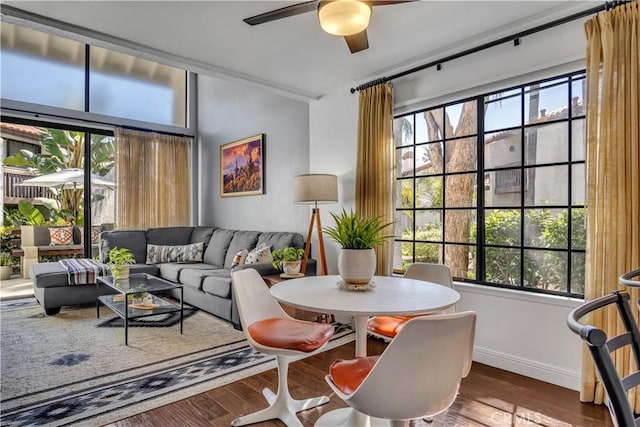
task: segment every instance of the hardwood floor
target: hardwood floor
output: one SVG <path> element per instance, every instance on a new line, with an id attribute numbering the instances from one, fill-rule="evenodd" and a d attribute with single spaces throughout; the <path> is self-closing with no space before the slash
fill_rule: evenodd
<path id="1" fill-rule="evenodd" d="M 578 426 L 613 426 L 606 408 L 602 406 L 580 403 L 577 392 L 474 362 L 470 375 L 463 380 L 459 397 L 448 411 L 436 417 L 432 423 L 421 421 L 412 422 L 412 426 L 430 427 L 477 426 L 547 426 L 551 427 Z M 265 387 L 275 390 L 277 375 L 274 369 L 189 398 L 110 424 L 109 427 L 192 426 L 229 426 L 231 421 L 238 416 L 250 413 L 268 406 L 260 391 Z M 346 406 L 339 398 L 330 394 L 330 389 L 324 379 L 330 365 L 336 359 L 354 357 L 354 344 L 350 343 L 292 364 L 289 371 L 289 387 L 295 399 L 328 394 L 331 400 L 328 404 L 297 414 L 305 426 L 312 426 L 319 416 L 328 411 Z M 380 354 L 384 349 L 384 344 L 370 338 L 368 345 L 368 354 Z M 285 425 L 279 421 L 270 421 L 253 425 L 263 427 Z"/>

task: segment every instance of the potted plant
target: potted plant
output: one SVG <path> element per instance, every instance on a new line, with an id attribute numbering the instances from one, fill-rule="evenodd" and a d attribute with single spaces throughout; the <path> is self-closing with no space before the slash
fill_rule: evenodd
<path id="1" fill-rule="evenodd" d="M 12 277 L 13 267 L 14 260 L 11 254 L 7 252 L 0 252 L 0 280 L 8 280 Z"/>
<path id="2" fill-rule="evenodd" d="M 284 274 L 293 276 L 299 274 L 300 272 L 302 261 L 305 257 L 305 253 L 304 249 L 291 247 L 288 246 L 279 250 L 272 251 L 272 259 L 271 263 L 273 267 L 284 271 Z"/>
<path id="3" fill-rule="evenodd" d="M 338 257 L 338 271 L 345 284 L 368 285 L 375 272 L 376 266 L 376 260 L 374 246 L 381 244 L 390 236 L 380 235 L 382 231 L 394 223 L 382 223 L 382 218 L 360 218 L 354 211 L 347 212 L 344 208 L 341 214 L 330 213 L 336 223 L 334 227 L 326 227 L 322 230 L 332 239 L 339 243 L 342 247 Z"/>
<path id="4" fill-rule="evenodd" d="M 109 265 L 112 276 L 117 280 L 120 279 L 125 279 L 129 277 L 129 264 L 135 264 L 136 260 L 132 252 L 126 248 L 119 248 L 115 247 L 109 251 Z"/>

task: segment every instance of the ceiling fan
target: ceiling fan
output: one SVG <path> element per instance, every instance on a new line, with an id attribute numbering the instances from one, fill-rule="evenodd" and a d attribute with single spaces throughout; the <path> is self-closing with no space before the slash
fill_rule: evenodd
<path id="1" fill-rule="evenodd" d="M 375 0 L 371 1 L 359 0 L 311 0 L 271 11 L 247 18 L 242 21 L 252 26 L 309 12 L 317 11 L 321 27 L 328 33 L 344 37 L 351 53 L 359 52 L 368 48 L 367 28 L 372 11 L 372 6 L 390 5 L 410 2 L 416 0 Z"/>

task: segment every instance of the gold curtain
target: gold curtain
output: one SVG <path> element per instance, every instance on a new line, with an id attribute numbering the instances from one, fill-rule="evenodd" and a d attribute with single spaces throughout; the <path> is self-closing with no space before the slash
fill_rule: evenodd
<path id="1" fill-rule="evenodd" d="M 618 282 L 619 276 L 640 266 L 640 88 L 639 83 L 640 7 L 637 1 L 597 15 L 585 23 L 587 43 L 587 209 L 588 216 L 585 299 L 589 300 L 623 288 Z M 602 404 L 604 399 L 604 390 L 596 374 L 589 353 L 585 348 L 583 358 L 581 400 Z M 613 312 L 591 318 L 593 324 L 611 335 L 617 335 L 622 329 Z M 617 369 L 625 377 L 634 363 L 630 352 L 619 351 L 614 354 Z M 640 393 L 631 390 L 629 397 L 635 406 L 635 411 L 640 413 Z M 629 289 L 633 301 L 637 300 L 639 291 Z M 638 307 L 633 303 L 634 314 L 638 317 Z"/>
<path id="2" fill-rule="evenodd" d="M 118 128 L 115 131 L 116 143 L 116 228 L 121 229 L 142 229 L 152 227 L 191 225 L 191 179 L 190 154 L 191 138 Z"/>
<path id="3" fill-rule="evenodd" d="M 356 187 L 355 204 L 358 215 L 369 218 L 380 217 L 383 223 L 389 223 L 394 221 L 394 196 L 393 192 L 395 180 L 395 150 L 392 131 L 393 119 L 393 106 L 392 85 L 388 83 L 371 87 L 360 92 L 359 101 L 358 136 L 356 175 Z M 375 248 L 377 263 L 376 275 L 390 275 L 392 271 L 393 241 L 388 238 L 385 243 Z M 392 228 L 387 228 L 382 232 L 387 235 L 392 233 Z"/>

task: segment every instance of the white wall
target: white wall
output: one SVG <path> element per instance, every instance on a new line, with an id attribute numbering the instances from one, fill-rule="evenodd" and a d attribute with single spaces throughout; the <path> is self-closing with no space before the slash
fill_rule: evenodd
<path id="1" fill-rule="evenodd" d="M 200 75 L 198 81 L 199 164 L 200 182 L 198 224 L 234 229 L 268 231 L 297 231 L 306 236 L 309 219 L 308 206 L 294 204 L 290 186 L 293 176 L 309 172 L 309 107 L 307 103 L 288 99 L 256 86 Z M 220 198 L 220 166 L 219 149 L 220 145 L 261 133 L 265 133 L 264 153 L 265 195 Z"/>
<path id="2" fill-rule="evenodd" d="M 355 207 L 355 163 L 357 140 L 357 119 L 358 97 L 350 94 L 347 86 L 326 96 L 310 105 L 310 132 L 311 136 L 310 153 L 310 168 L 311 172 L 334 174 L 338 176 L 338 182 L 339 204 L 333 204 L 320 206 L 322 226 L 333 226 L 333 220 L 328 212 L 339 212 L 343 207 L 348 210 Z M 328 239 L 324 239 L 325 243 L 328 269 L 330 274 L 337 274 L 337 254 L 339 246 L 334 242 Z M 312 240 L 313 248 L 312 253 L 317 254 L 317 241 L 315 234 Z"/>
<path id="3" fill-rule="evenodd" d="M 577 390 L 580 382 L 581 340 L 567 329 L 566 322 L 568 312 L 581 301 L 465 284 L 459 284 L 458 288 L 461 294 L 460 310 L 476 310 L 479 314 L 474 357 L 477 361 Z M 431 106 L 488 91 L 583 68 L 585 46 L 582 22 L 575 22 L 524 38 L 518 48 L 510 44 L 492 48 L 443 65 L 442 71 L 429 69 L 394 82 L 396 112 L 410 111 L 415 108 Z M 350 94 L 346 85 L 311 105 L 310 114 L 310 170 L 338 174 L 340 183 L 340 203 L 348 208 L 353 206 L 357 128 L 358 96 Z M 336 271 L 337 246 L 330 243 L 327 247 L 330 273 Z M 323 225 L 332 222 L 323 215 Z M 329 210 L 338 210 L 341 206 L 329 206 Z"/>

